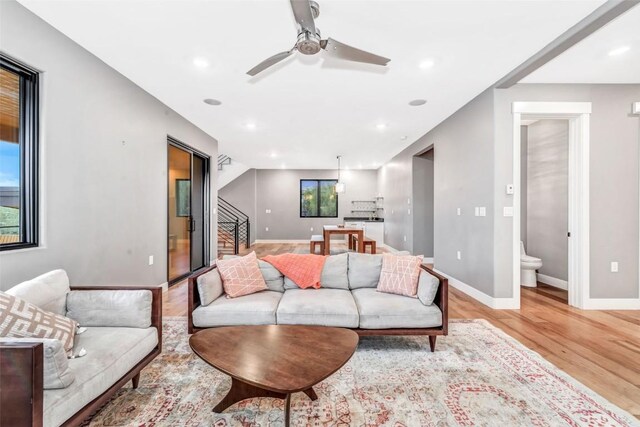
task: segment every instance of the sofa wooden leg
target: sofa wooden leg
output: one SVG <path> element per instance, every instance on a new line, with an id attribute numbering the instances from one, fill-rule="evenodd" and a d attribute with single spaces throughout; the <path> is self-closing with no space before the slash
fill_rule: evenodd
<path id="1" fill-rule="evenodd" d="M 430 335 L 429 337 L 429 341 L 431 352 L 434 352 L 435 350 L 436 340 L 437 336 L 435 335 Z"/>
<path id="2" fill-rule="evenodd" d="M 132 385 L 133 389 L 137 389 L 138 387 L 139 382 L 140 378 L 141 372 L 138 372 L 132 379 Z"/>

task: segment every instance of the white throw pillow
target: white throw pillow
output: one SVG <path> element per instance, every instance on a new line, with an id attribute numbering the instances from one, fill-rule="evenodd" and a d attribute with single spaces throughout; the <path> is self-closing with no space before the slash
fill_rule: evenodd
<path id="1" fill-rule="evenodd" d="M 217 268 L 215 268 L 201 275 L 197 279 L 197 286 L 201 303 L 205 307 L 222 295 L 224 291 L 221 277 Z"/>
<path id="2" fill-rule="evenodd" d="M 432 304 L 434 300 L 439 287 L 439 279 L 436 277 L 423 270 L 421 270 L 419 278 L 418 285 L 417 295 L 419 299 L 423 304 L 428 306 Z"/>
<path id="3" fill-rule="evenodd" d="M 66 314 L 66 296 L 70 291 L 69 278 L 64 270 L 54 270 L 19 284 L 6 291 L 7 294 L 14 296 L 33 304 L 44 310 L 63 316 Z"/>

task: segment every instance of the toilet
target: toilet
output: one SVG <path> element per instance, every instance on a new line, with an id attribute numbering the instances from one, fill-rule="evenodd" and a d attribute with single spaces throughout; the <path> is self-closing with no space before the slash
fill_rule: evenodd
<path id="1" fill-rule="evenodd" d="M 542 268 L 542 260 L 538 258 L 530 256 L 526 254 L 523 242 L 521 240 L 521 285 L 527 287 L 537 287 L 537 277 L 536 270 Z"/>

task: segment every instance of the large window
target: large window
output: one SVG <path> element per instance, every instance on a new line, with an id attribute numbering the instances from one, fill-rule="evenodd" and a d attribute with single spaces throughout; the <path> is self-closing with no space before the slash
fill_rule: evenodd
<path id="1" fill-rule="evenodd" d="M 0 54 L 0 250 L 5 250 L 36 246 L 38 242 L 37 216 L 38 148 L 37 136 L 38 132 L 38 73 Z"/>
<path id="2" fill-rule="evenodd" d="M 300 217 L 338 217 L 338 196 L 335 191 L 335 186 L 338 180 L 316 180 L 304 179 L 300 181 Z"/>

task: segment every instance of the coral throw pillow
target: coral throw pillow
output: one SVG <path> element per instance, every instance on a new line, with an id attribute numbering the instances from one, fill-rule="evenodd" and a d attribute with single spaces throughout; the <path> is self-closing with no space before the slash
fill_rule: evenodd
<path id="1" fill-rule="evenodd" d="M 15 296 L 0 292 L 0 337 L 28 338 L 41 338 L 56 339 L 62 342 L 65 352 L 70 356 L 73 348 L 76 331 L 78 325 L 76 321 L 61 315 L 43 310 L 37 306 Z"/>
<path id="2" fill-rule="evenodd" d="M 228 297 L 232 298 L 259 292 L 268 289 L 265 281 L 262 275 L 255 252 L 252 252 L 246 256 L 223 260 L 217 260 L 217 268 L 222 279 L 224 290 Z"/>
<path id="3" fill-rule="evenodd" d="M 377 289 L 377 291 L 382 292 L 408 296 L 416 298 L 419 278 L 423 256 L 410 256 L 389 254 L 385 253 L 383 256 L 381 273 Z"/>

